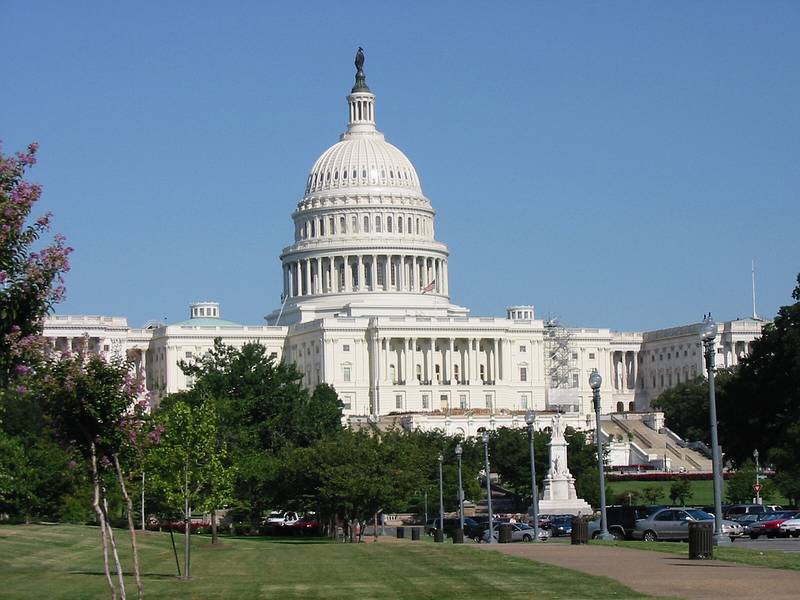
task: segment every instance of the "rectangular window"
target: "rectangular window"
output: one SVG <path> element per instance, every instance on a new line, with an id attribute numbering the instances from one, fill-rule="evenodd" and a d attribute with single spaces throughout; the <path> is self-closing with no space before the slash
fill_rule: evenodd
<path id="1" fill-rule="evenodd" d="M 524 353 L 528 350 L 527 349 L 526 345 L 522 345 L 520 346 L 519 347 L 519 352 Z M 598 476 L 599 478 L 599 475 Z"/>
<path id="2" fill-rule="evenodd" d="M 105 351 L 109 351 L 110 347 L 108 344 L 106 344 L 103 346 L 103 350 Z M 599 478 L 599 475 L 598 476 Z"/>
<path id="3" fill-rule="evenodd" d="M 192 358 L 193 354 L 191 351 L 187 351 L 186 353 L 185 351 L 185 358 Z M 599 475 L 598 476 L 599 478 Z"/>
<path id="4" fill-rule="evenodd" d="M 595 353 L 589 353 L 589 359 L 591 360 L 595 359 Z M 599 478 L 599 475 L 598 476 Z"/>
<path id="5" fill-rule="evenodd" d="M 578 354 L 577 352 L 573 352 L 572 354 L 572 358 L 573 360 L 577 360 L 578 358 Z M 599 478 L 599 475 L 598 476 Z"/>
<path id="6" fill-rule="evenodd" d="M 350 222 L 350 224 L 352 227 L 352 232 L 354 233 L 359 230 L 358 229 L 358 217 L 354 216 Z M 346 233 L 344 229 L 344 227 L 342 227 L 342 233 Z"/>
<path id="7" fill-rule="evenodd" d="M 465 394 L 460 394 L 459 397 L 459 405 L 461 409 L 466 409 L 467 407 L 467 395 Z"/>
<path id="8" fill-rule="evenodd" d="M 350 395 L 345 395 L 342 397 L 343 409 L 346 410 L 351 410 L 352 400 Z"/>
<path id="9" fill-rule="evenodd" d="M 485 394 L 485 407 L 488 409 L 492 409 L 493 402 L 492 401 L 493 399 L 491 394 L 487 394 L 486 396 Z"/>
<path id="10" fill-rule="evenodd" d="M 422 408 L 424 409 L 428 409 L 429 407 L 429 395 L 427 394 L 422 394 Z"/>
<path id="11" fill-rule="evenodd" d="M 349 366 L 344 366 L 343 369 L 343 379 L 346 383 L 351 381 L 351 367 Z"/>
<path id="12" fill-rule="evenodd" d="M 403 407 L 403 396 L 399 394 L 395 396 L 396 404 L 396 409 L 402 409 Z"/>
<path id="13" fill-rule="evenodd" d="M 350 350 L 350 345 L 348 344 L 343 344 L 342 350 L 344 351 L 342 352 L 349 352 Z M 599 478 L 599 475 L 598 476 Z"/>
<path id="14" fill-rule="evenodd" d="M 527 380 L 527 368 L 525 367 L 520 367 L 520 381 L 522 382 L 526 382 Z"/>
<path id="15" fill-rule="evenodd" d="M 522 394 L 520 398 L 520 405 L 522 409 L 527 409 L 528 407 L 528 397 L 526 394 Z"/>
<path id="16" fill-rule="evenodd" d="M 577 373 L 572 375 L 572 387 L 574 388 L 578 388 L 579 386 L 579 376 Z"/>
<path id="17" fill-rule="evenodd" d="M 276 352 L 271 352 L 270 354 L 270 358 L 274 360 L 276 360 L 278 357 L 278 353 Z"/>

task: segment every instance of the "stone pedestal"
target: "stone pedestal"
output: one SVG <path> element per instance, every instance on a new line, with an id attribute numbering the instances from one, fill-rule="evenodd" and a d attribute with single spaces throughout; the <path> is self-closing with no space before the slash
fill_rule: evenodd
<path id="1" fill-rule="evenodd" d="M 550 467 L 544 481 L 544 489 L 542 498 L 539 502 L 539 512 L 545 514 L 564 514 L 583 515 L 592 514 L 592 507 L 585 501 L 577 497 L 574 480 L 567 466 L 567 443 L 564 437 L 560 421 L 560 416 L 556 416 L 553 421 L 552 436 L 549 444 L 550 452 Z"/>

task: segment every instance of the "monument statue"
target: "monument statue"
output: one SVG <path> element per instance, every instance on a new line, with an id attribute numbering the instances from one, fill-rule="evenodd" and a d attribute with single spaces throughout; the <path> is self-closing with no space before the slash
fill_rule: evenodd
<path id="1" fill-rule="evenodd" d="M 361 92 L 371 92 L 367 85 L 365 75 L 363 68 L 365 57 L 363 48 L 359 46 L 355 56 L 354 64 L 356 68 L 355 84 L 351 91 L 352 93 Z"/>
<path id="2" fill-rule="evenodd" d="M 560 414 L 556 414 L 553 418 L 551 426 L 551 439 L 548 445 L 550 450 L 549 470 L 545 478 L 543 496 L 539 503 L 539 509 L 541 513 L 585 515 L 593 513 L 590 505 L 582 499 L 578 498 L 575 488 L 574 479 L 569 471 L 567 459 L 567 442 L 564 435 Z"/>

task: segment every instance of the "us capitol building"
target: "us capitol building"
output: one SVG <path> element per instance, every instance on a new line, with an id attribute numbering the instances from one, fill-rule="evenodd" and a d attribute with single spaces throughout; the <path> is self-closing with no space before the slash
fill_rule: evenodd
<path id="1" fill-rule="evenodd" d="M 214 302 L 196 302 L 190 305 L 188 319 L 174 324 L 156 323 L 141 329 L 129 327 L 125 317 L 54 315 L 47 319 L 44 332 L 55 350 L 80 349 L 106 354 L 123 353 L 131 360 L 155 403 L 165 395 L 192 386 L 176 364 L 203 355 L 218 336 L 224 343 L 239 346 L 249 341 L 261 342 L 275 359 L 295 362 L 309 388 L 324 382 L 335 387 L 344 405 L 344 418 L 354 424 L 367 420 L 473 436 L 479 427 L 523 426 L 526 409 L 538 411 L 537 427 L 546 427 L 554 414 L 561 413 L 562 422 L 581 429 L 595 427 L 588 377 L 595 368 L 602 376 L 602 413 L 614 415 L 615 422 L 643 421 L 656 430 L 664 426 L 649 404 L 661 392 L 704 371 L 697 324 L 651 332 L 617 332 L 604 328 L 572 328 L 538 318 L 532 305 L 514 305 L 501 317 L 474 317 L 469 309 L 452 303 L 449 294 L 449 250 L 436 236 L 435 209 L 423 191 L 415 166 L 376 128 L 376 97 L 366 84 L 362 52 L 358 52 L 355 84 L 347 98 L 347 130 L 313 163 L 303 195 L 292 214 L 294 241 L 281 252 L 283 289 L 282 304 L 266 317 L 266 325 L 242 325 L 222 318 L 220 306 Z M 756 318 L 722 322 L 717 340 L 718 366 L 733 366 L 745 354 L 764 323 Z"/>

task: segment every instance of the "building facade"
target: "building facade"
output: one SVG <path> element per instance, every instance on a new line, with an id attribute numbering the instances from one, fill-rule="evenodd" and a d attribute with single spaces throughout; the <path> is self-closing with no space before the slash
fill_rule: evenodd
<path id="1" fill-rule="evenodd" d="M 192 386 L 177 366 L 179 361 L 193 359 L 210 349 L 216 337 L 237 347 L 251 340 L 263 344 L 274 358 L 296 363 L 308 388 L 324 382 L 335 387 L 344 405 L 344 417 L 357 422 L 364 418 L 400 418 L 405 426 L 432 427 L 443 419 L 451 419 L 446 428 L 469 435 L 480 426 L 523 423 L 519 416 L 530 408 L 543 415 L 563 413 L 565 422 L 580 428 L 593 427 L 592 393 L 587 380 L 595 368 L 602 376 L 602 413 L 630 413 L 649 410 L 652 397 L 702 370 L 697 324 L 646 333 L 613 331 L 602 328 L 569 328 L 537 318 L 533 305 L 510 306 L 503 317 L 475 317 L 467 308 L 451 303 L 448 283 L 450 254 L 446 244 L 436 238 L 435 210 L 411 161 L 385 138 L 376 125 L 376 100 L 360 68 L 347 102 L 347 127 L 340 139 L 317 159 L 308 176 L 303 195 L 292 215 L 293 242 L 280 253 L 283 285 L 282 304 L 266 317 L 266 325 L 247 326 L 223 319 L 218 303 L 193 302 L 187 320 L 172 324 L 155 323 L 140 329 L 129 327 L 125 318 L 57 315 L 46 320 L 45 333 L 55 350 L 83 350 L 128 356 L 156 403 L 166 394 Z M 725 365 L 736 364 L 760 331 L 760 320 L 724 322 L 717 344 Z"/>

